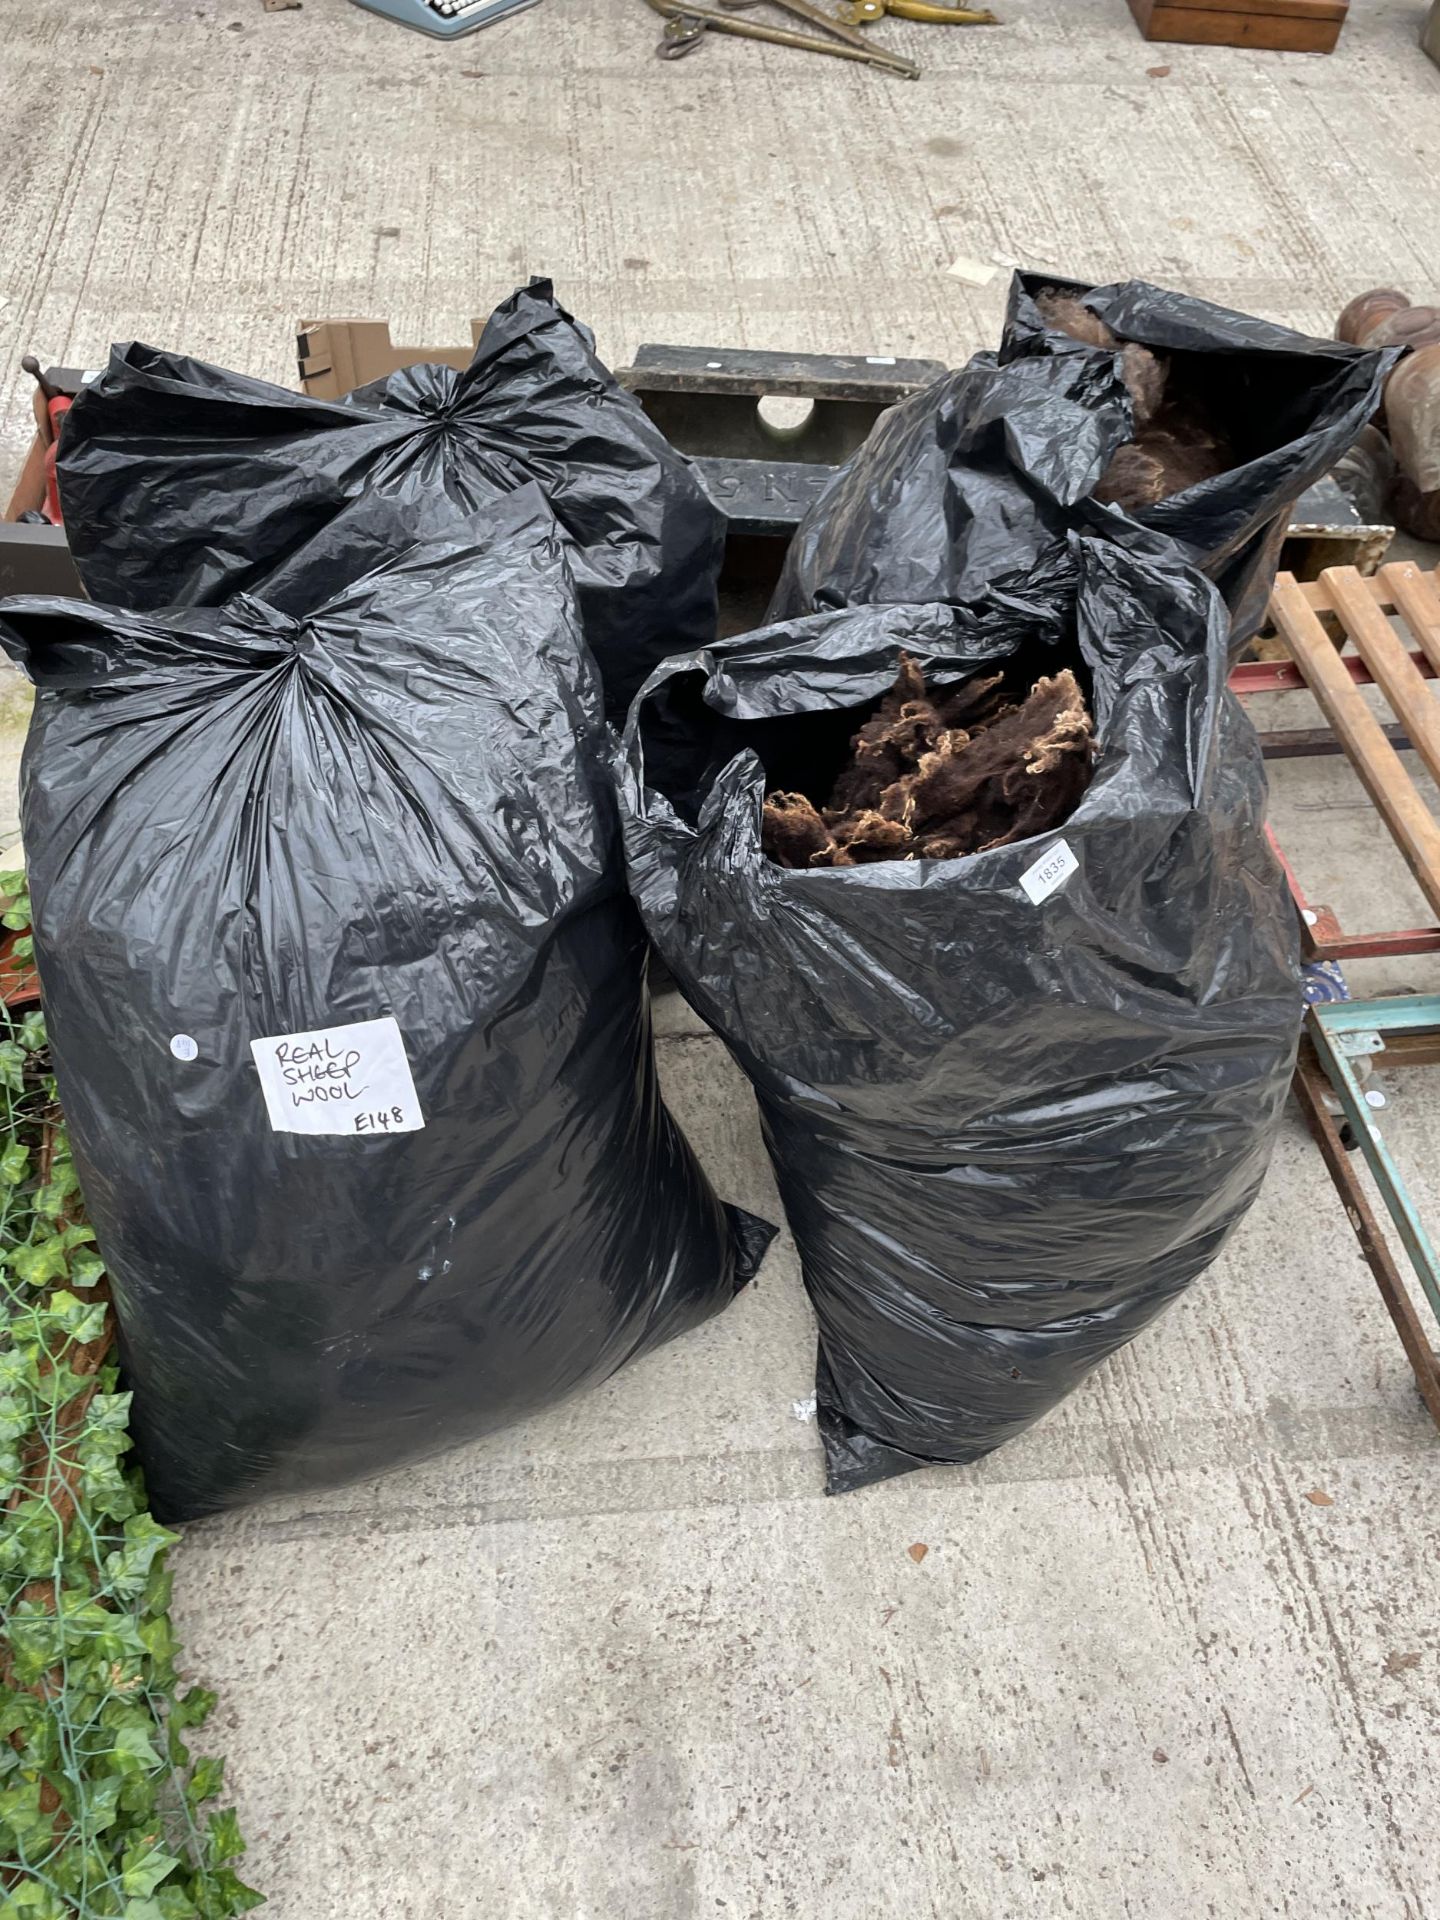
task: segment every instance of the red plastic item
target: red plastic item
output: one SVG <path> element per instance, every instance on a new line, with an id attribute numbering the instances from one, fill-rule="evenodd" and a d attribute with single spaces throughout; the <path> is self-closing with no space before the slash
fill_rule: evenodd
<path id="1" fill-rule="evenodd" d="M 56 466 L 60 430 L 65 415 L 73 404 L 70 396 L 56 395 L 48 398 L 47 405 L 52 438 L 44 456 L 45 494 L 43 510 L 52 524 L 63 525 L 63 518 L 59 495 Z"/>

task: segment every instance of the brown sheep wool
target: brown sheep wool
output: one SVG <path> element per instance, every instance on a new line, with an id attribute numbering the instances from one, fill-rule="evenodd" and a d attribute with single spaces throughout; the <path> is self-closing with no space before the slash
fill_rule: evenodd
<path id="1" fill-rule="evenodd" d="M 1230 469 L 1236 462 L 1235 452 L 1188 395 L 1172 390 L 1170 356 L 1133 342 L 1121 343 L 1109 327 L 1075 297 L 1052 289 L 1036 295 L 1036 304 L 1046 324 L 1085 344 L 1122 353 L 1122 376 L 1132 403 L 1135 437 L 1116 451 L 1093 492 L 1095 500 L 1127 510 L 1142 509 Z"/>
<path id="2" fill-rule="evenodd" d="M 1079 685 L 1070 669 L 1040 679 L 1020 703 L 1005 701 L 1002 674 L 976 676 L 954 692 L 931 695 L 918 662 L 903 653 L 895 685 L 852 739 L 849 759 L 823 809 L 801 792 L 772 792 L 763 804 L 762 847 L 768 858 L 787 868 L 851 866 L 875 861 L 956 858 L 1046 832 L 1066 821 L 1090 782 L 1094 728 Z"/>

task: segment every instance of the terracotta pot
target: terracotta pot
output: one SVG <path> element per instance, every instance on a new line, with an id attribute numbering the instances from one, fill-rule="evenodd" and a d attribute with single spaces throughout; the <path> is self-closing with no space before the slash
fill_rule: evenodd
<path id="1" fill-rule="evenodd" d="M 1440 307 L 1416 305 L 1383 317 L 1371 326 L 1363 343 L 1371 347 L 1396 346 L 1419 348 L 1440 342 Z"/>
<path id="2" fill-rule="evenodd" d="M 1369 331 L 1398 312 L 1411 307 L 1410 296 L 1393 289 L 1375 289 L 1357 296 L 1342 311 L 1335 328 L 1337 339 L 1352 344 L 1366 344 Z"/>
<path id="3" fill-rule="evenodd" d="M 1424 345 L 1407 355 L 1390 375 L 1386 385 L 1385 403 L 1390 437 L 1402 474 L 1424 494 L 1440 490 L 1440 336 L 1435 343 Z"/>
<path id="4" fill-rule="evenodd" d="M 15 943 L 21 937 L 18 933 L 8 932 L 0 940 L 0 999 L 9 1010 L 21 1012 L 40 1005 L 40 994 L 38 977 L 33 960 L 18 960 L 14 954 Z"/>
<path id="5" fill-rule="evenodd" d="M 1390 511 L 1396 524 L 1415 538 L 1440 544 L 1440 490 L 1424 493 L 1402 475 L 1396 482 L 1391 496 Z"/>

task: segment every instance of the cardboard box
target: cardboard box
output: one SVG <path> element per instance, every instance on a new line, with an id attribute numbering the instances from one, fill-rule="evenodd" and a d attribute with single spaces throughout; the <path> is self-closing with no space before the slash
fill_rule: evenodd
<path id="1" fill-rule="evenodd" d="M 324 321 L 301 321 L 297 335 L 299 385 L 306 394 L 323 399 L 338 399 L 355 388 L 386 377 L 406 367 L 423 363 L 438 363 L 463 371 L 470 363 L 486 321 L 472 319 L 470 347 L 398 347 L 392 344 L 388 322 L 341 319 Z"/>

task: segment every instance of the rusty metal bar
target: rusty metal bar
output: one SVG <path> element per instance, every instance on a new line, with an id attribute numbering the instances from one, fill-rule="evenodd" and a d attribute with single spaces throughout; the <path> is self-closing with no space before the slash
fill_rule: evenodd
<path id="1" fill-rule="evenodd" d="M 1309 684 L 1299 666 L 1293 661 L 1243 661 L 1231 668 L 1228 678 L 1229 689 L 1242 698 L 1259 693 L 1305 690 Z M 1374 676 L 1364 659 L 1357 655 L 1341 655 L 1333 647 L 1339 664 L 1357 685 L 1374 684 Z M 1405 657 L 1422 677 L 1435 678 L 1440 670 L 1423 652 L 1409 651 Z"/>
<path id="2" fill-rule="evenodd" d="M 1258 735 L 1263 756 L 1267 759 L 1342 757 L 1346 749 L 1329 728 L 1261 730 Z M 1385 736 L 1398 751 L 1410 750 L 1412 743 L 1402 728 L 1392 725 L 1381 728 Z"/>

